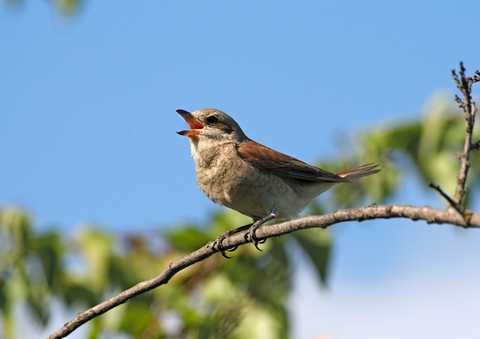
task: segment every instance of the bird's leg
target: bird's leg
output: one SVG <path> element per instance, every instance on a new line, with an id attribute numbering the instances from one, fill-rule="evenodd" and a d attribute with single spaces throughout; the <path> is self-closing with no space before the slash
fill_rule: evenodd
<path id="1" fill-rule="evenodd" d="M 225 258 L 230 259 L 231 257 L 227 256 L 225 252 L 226 252 L 222 245 L 223 240 L 224 240 L 232 235 L 243 231 L 248 230 L 245 234 L 245 240 L 249 241 L 248 240 L 248 236 L 250 236 L 250 240 L 257 249 L 257 250 L 262 251 L 257 245 L 263 243 L 267 240 L 258 241 L 258 239 L 255 235 L 255 231 L 259 228 L 265 223 L 276 218 L 277 216 L 275 212 L 271 212 L 267 217 L 255 221 L 254 223 L 245 225 L 237 228 L 226 231 L 219 235 L 212 245 L 212 247 L 217 249 Z M 235 247 L 226 251 L 233 252 L 238 247 Z"/>
<path id="2" fill-rule="evenodd" d="M 276 213 L 272 212 L 268 216 L 262 219 L 258 220 L 253 223 L 249 229 L 249 231 L 245 233 L 246 240 L 248 240 L 247 237 L 248 234 L 250 236 L 250 240 L 252 243 L 257 249 L 257 250 L 261 251 L 258 246 L 259 243 L 263 243 L 267 240 L 266 239 L 261 242 L 259 242 L 257 237 L 255 235 L 256 230 L 262 226 L 265 223 L 276 218 L 277 217 Z"/>
<path id="3" fill-rule="evenodd" d="M 217 247 L 217 249 L 225 258 L 229 259 L 232 257 L 230 257 L 225 254 L 225 250 L 222 245 L 223 240 L 224 240 L 232 235 L 246 230 L 250 228 L 253 224 L 249 224 L 233 229 L 229 230 L 220 234 L 214 242 L 213 244 L 213 248 Z M 233 251 L 238 247 L 235 247 L 227 251 L 231 252 Z"/>

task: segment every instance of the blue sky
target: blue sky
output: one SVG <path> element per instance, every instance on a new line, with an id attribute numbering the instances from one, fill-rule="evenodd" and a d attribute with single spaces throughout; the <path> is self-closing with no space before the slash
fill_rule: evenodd
<path id="1" fill-rule="evenodd" d="M 401 3 L 299 4 L 284 2 L 257 2 L 227 3 L 213 2 L 153 3 L 121 3 L 116 6 L 98 1 L 87 1 L 74 20 L 63 20 L 45 3 L 26 1 L 18 10 L 2 9 L 0 20 L 1 36 L 0 102 L 4 118 L 0 131 L 4 165 L 0 170 L 1 177 L 0 202 L 16 202 L 31 209 L 40 225 L 58 224 L 64 227 L 72 227 L 81 221 L 96 222 L 117 229 L 148 226 L 201 218 L 213 205 L 196 187 L 187 139 L 174 133 L 187 125 L 174 110 L 214 107 L 231 114 L 252 139 L 309 162 L 333 154 L 336 135 L 419 112 L 429 96 L 439 89 L 454 90 L 449 72 L 461 59 L 472 70 L 480 49 L 474 41 L 469 44 L 457 27 L 461 17 L 453 3 L 417 4 Z"/>
<path id="2" fill-rule="evenodd" d="M 197 187 L 188 141 L 175 133 L 187 126 L 175 109 L 218 108 L 232 115 L 251 139 L 308 162 L 335 155 L 335 145 L 345 134 L 418 115 L 429 98 L 439 91 L 455 92 L 450 70 L 463 60 L 469 73 L 479 68 L 480 38 L 470 15 L 478 10 L 478 1 L 361 1 L 309 1 L 302 3 L 282 1 L 203 2 L 187 1 L 177 2 L 87 1 L 72 20 L 60 17 L 46 1 L 25 1 L 17 8 L 9 8 L 4 1 L 0 10 L 0 145 L 2 152 L 0 171 L 0 206 L 13 202 L 29 209 L 42 229 L 53 226 L 68 231 L 83 223 L 95 223 L 116 231 L 149 230 L 184 221 L 205 221 L 216 208 Z M 445 261 L 439 259 L 445 245 L 476 251 L 476 243 L 457 241 L 458 232 L 446 226 L 436 228 L 419 223 L 381 221 L 370 224 L 349 224 L 335 229 L 336 247 L 330 293 L 335 293 L 335 286 L 376 286 L 388 294 L 388 287 L 399 284 L 414 267 L 420 285 L 443 270 L 434 270 Z M 407 187 L 393 203 L 412 203 L 442 206 L 435 195 Z M 321 330 L 300 332 L 302 338 L 311 338 Z M 324 329 L 336 339 L 342 335 Z M 469 236 L 478 238 L 474 231 L 468 231 Z M 462 272 L 469 273 L 467 264 Z"/>

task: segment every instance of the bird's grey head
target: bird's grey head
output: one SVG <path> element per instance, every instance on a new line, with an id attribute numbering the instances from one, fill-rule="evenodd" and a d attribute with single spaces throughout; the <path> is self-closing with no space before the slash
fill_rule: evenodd
<path id="1" fill-rule="evenodd" d="M 185 119 L 191 129 L 189 130 L 178 132 L 179 134 L 188 136 L 192 139 L 212 139 L 217 141 L 232 141 L 238 143 L 248 140 L 248 139 L 236 121 L 227 114 L 219 110 L 213 109 L 200 109 L 190 113 L 184 110 L 176 110 Z"/>

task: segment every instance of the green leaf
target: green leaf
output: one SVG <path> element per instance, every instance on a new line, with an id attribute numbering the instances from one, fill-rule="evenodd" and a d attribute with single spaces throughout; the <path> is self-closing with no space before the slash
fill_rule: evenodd
<path id="1" fill-rule="evenodd" d="M 60 277 L 62 270 L 60 263 L 61 258 L 64 252 L 64 248 L 59 234 L 51 232 L 40 236 L 31 238 L 29 247 L 38 255 L 42 263 L 43 271 L 48 287 L 54 290 L 61 288 L 60 283 Z"/>
<path id="2" fill-rule="evenodd" d="M 93 292 L 90 286 L 85 286 L 72 282 L 64 284 L 63 300 L 68 304 L 66 305 L 71 305 L 76 303 L 80 303 L 89 307 L 93 306 L 100 302 L 100 298 Z"/>
<path id="3" fill-rule="evenodd" d="M 331 241 L 328 230 L 316 229 L 307 230 L 293 233 L 293 235 L 303 250 L 313 263 L 319 278 L 322 283 L 326 283 L 328 266 L 331 246 Z"/>
<path id="4" fill-rule="evenodd" d="M 206 244 L 211 239 L 203 232 L 197 228 L 189 227 L 187 228 L 181 228 L 174 231 L 170 231 L 165 235 L 172 243 L 178 250 L 190 252 L 199 248 Z"/>
<path id="5" fill-rule="evenodd" d="M 134 338 L 141 338 L 144 332 L 149 326 L 152 322 L 156 322 L 156 319 L 154 319 L 152 314 L 151 305 L 133 300 L 126 305 L 127 309 L 123 318 L 120 324 L 119 329 L 128 333 Z M 153 333 L 149 332 L 148 337 L 156 337 Z M 157 331 L 159 330 L 157 327 Z"/>
<path id="6" fill-rule="evenodd" d="M 86 281 L 88 280 L 93 290 L 99 293 L 106 287 L 107 287 L 109 282 L 108 275 L 111 266 L 113 254 L 113 240 L 111 236 L 105 233 L 95 230 L 84 229 L 76 238 L 76 244 L 77 246 L 88 261 L 88 268 L 89 274 L 83 279 Z"/>

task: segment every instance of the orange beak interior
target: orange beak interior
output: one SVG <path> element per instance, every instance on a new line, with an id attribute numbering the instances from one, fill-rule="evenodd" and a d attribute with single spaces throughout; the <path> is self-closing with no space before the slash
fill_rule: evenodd
<path id="1" fill-rule="evenodd" d="M 178 132 L 177 133 L 181 135 L 192 137 L 197 135 L 199 129 L 203 129 L 204 125 L 197 120 L 187 111 L 180 109 L 176 111 L 183 117 L 191 129 Z"/>

